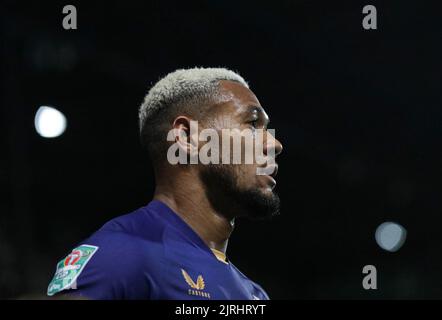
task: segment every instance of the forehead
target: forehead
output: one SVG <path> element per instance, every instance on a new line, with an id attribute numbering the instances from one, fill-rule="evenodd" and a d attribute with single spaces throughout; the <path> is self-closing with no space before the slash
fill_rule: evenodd
<path id="1" fill-rule="evenodd" d="M 223 107 L 219 111 L 223 113 L 240 113 L 248 111 L 256 107 L 261 107 L 260 103 L 258 99 L 252 91 L 241 84 L 233 81 L 222 80 L 219 85 L 220 87 L 220 91 L 223 97 Z"/>

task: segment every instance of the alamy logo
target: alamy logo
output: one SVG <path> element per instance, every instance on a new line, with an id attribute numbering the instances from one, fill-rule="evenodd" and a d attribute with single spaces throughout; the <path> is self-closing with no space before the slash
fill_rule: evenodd
<path id="1" fill-rule="evenodd" d="M 258 164 L 256 175 L 271 175 L 275 169 L 275 129 L 223 129 L 219 131 L 211 128 L 204 129 L 199 132 L 197 121 L 190 121 L 190 128 L 189 136 L 184 130 L 174 129 L 170 130 L 167 136 L 167 141 L 175 141 L 169 148 L 167 152 L 167 158 L 169 163 L 173 165 L 180 164 L 246 164 Z M 198 149 L 198 142 L 205 142 L 202 147 Z M 189 141 L 189 143 L 182 143 L 182 141 Z"/>
<path id="2" fill-rule="evenodd" d="M 63 19 L 62 24 L 64 29 L 67 30 L 73 29 L 77 29 L 77 10 L 75 6 L 71 5 L 66 5 L 65 7 L 64 5 L 62 12 L 63 14 L 67 14 Z"/>
<path id="3" fill-rule="evenodd" d="M 371 265 L 367 265 L 363 267 L 362 273 L 367 275 L 363 278 L 362 285 L 365 290 L 369 290 L 372 289 L 376 290 L 377 288 L 377 271 L 375 266 Z"/>
<path id="4" fill-rule="evenodd" d="M 362 25 L 365 30 L 369 30 L 372 29 L 376 30 L 377 28 L 377 11 L 375 6 L 371 5 L 367 5 L 363 7 L 362 13 L 367 14 L 363 19 L 362 21 Z"/>

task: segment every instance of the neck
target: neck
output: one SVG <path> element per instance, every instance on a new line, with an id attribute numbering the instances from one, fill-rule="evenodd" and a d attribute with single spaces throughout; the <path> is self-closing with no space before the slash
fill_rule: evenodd
<path id="1" fill-rule="evenodd" d="M 168 206 L 176 213 L 195 231 L 206 244 L 210 248 L 218 250 L 225 254 L 227 249 L 228 240 L 234 227 L 234 219 L 229 219 L 213 208 L 206 196 L 205 189 L 201 181 L 197 177 L 199 176 L 192 169 L 187 171 L 169 174 L 164 178 L 157 174 L 157 184 L 153 198 L 162 202 Z M 173 181 L 168 177 L 174 176 Z"/>

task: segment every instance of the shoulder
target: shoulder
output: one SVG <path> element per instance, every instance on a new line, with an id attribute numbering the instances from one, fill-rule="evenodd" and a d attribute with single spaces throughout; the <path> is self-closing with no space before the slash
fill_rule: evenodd
<path id="1" fill-rule="evenodd" d="M 270 299 L 267 293 L 263 288 L 262 286 L 253 281 L 248 277 L 241 272 L 236 266 L 232 264 L 232 266 L 237 272 L 242 279 L 247 282 L 251 286 L 251 290 L 252 296 L 254 300 L 270 300 Z"/>
<path id="2" fill-rule="evenodd" d="M 111 232 L 119 234 L 124 234 L 131 237 L 154 241 L 158 241 L 162 238 L 166 224 L 165 222 L 157 212 L 148 209 L 148 207 L 143 207 L 128 214 L 122 215 L 111 220 L 104 224 L 94 235 L 106 232 Z"/>
<path id="3" fill-rule="evenodd" d="M 258 284 L 252 281 L 251 281 L 254 288 L 256 294 L 253 294 L 253 299 L 256 300 L 270 300 L 270 299 L 266 291 Z"/>
<path id="4" fill-rule="evenodd" d="M 78 294 L 89 298 L 98 299 L 144 298 L 151 294 L 152 279 L 161 276 L 164 252 L 164 247 L 162 239 L 165 227 L 158 221 L 154 221 L 149 215 L 145 216 L 143 211 L 138 210 L 130 214 L 111 220 L 89 238 L 79 244 L 64 258 L 58 262 L 56 272 L 48 288 L 48 296 L 67 290 L 73 294 Z"/>
<path id="5" fill-rule="evenodd" d="M 163 255 L 164 248 L 164 235 L 167 228 L 162 219 L 155 216 L 150 212 L 141 208 L 131 213 L 112 219 L 90 237 L 81 243 L 98 247 L 94 258 L 96 262 L 101 262 L 104 267 L 110 268 L 123 265 L 129 268 L 135 268 L 146 265 L 152 265 L 156 260 L 148 258 L 156 257 L 157 259 Z"/>
<path id="6" fill-rule="evenodd" d="M 122 232 L 102 230 L 96 233 L 91 237 L 83 242 L 82 245 L 88 245 L 97 247 L 94 257 L 94 263 L 99 263 L 102 268 L 111 269 L 116 269 L 115 272 L 119 271 L 118 267 L 123 267 L 133 269 L 150 266 L 157 260 L 149 259 L 155 256 L 158 260 L 163 255 L 164 249 L 163 242 L 156 239 L 143 238 Z"/>

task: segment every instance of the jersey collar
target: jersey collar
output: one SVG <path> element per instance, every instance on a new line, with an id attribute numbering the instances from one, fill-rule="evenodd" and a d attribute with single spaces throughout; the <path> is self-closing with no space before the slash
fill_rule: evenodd
<path id="1" fill-rule="evenodd" d="M 229 264 L 227 258 L 225 254 L 218 250 L 209 248 L 205 242 L 201 238 L 180 216 L 164 203 L 158 200 L 153 200 L 145 207 L 149 210 L 160 213 L 160 218 L 164 218 L 167 222 L 177 227 L 194 243 L 208 253 L 213 256 L 219 261 L 225 264 Z"/>

